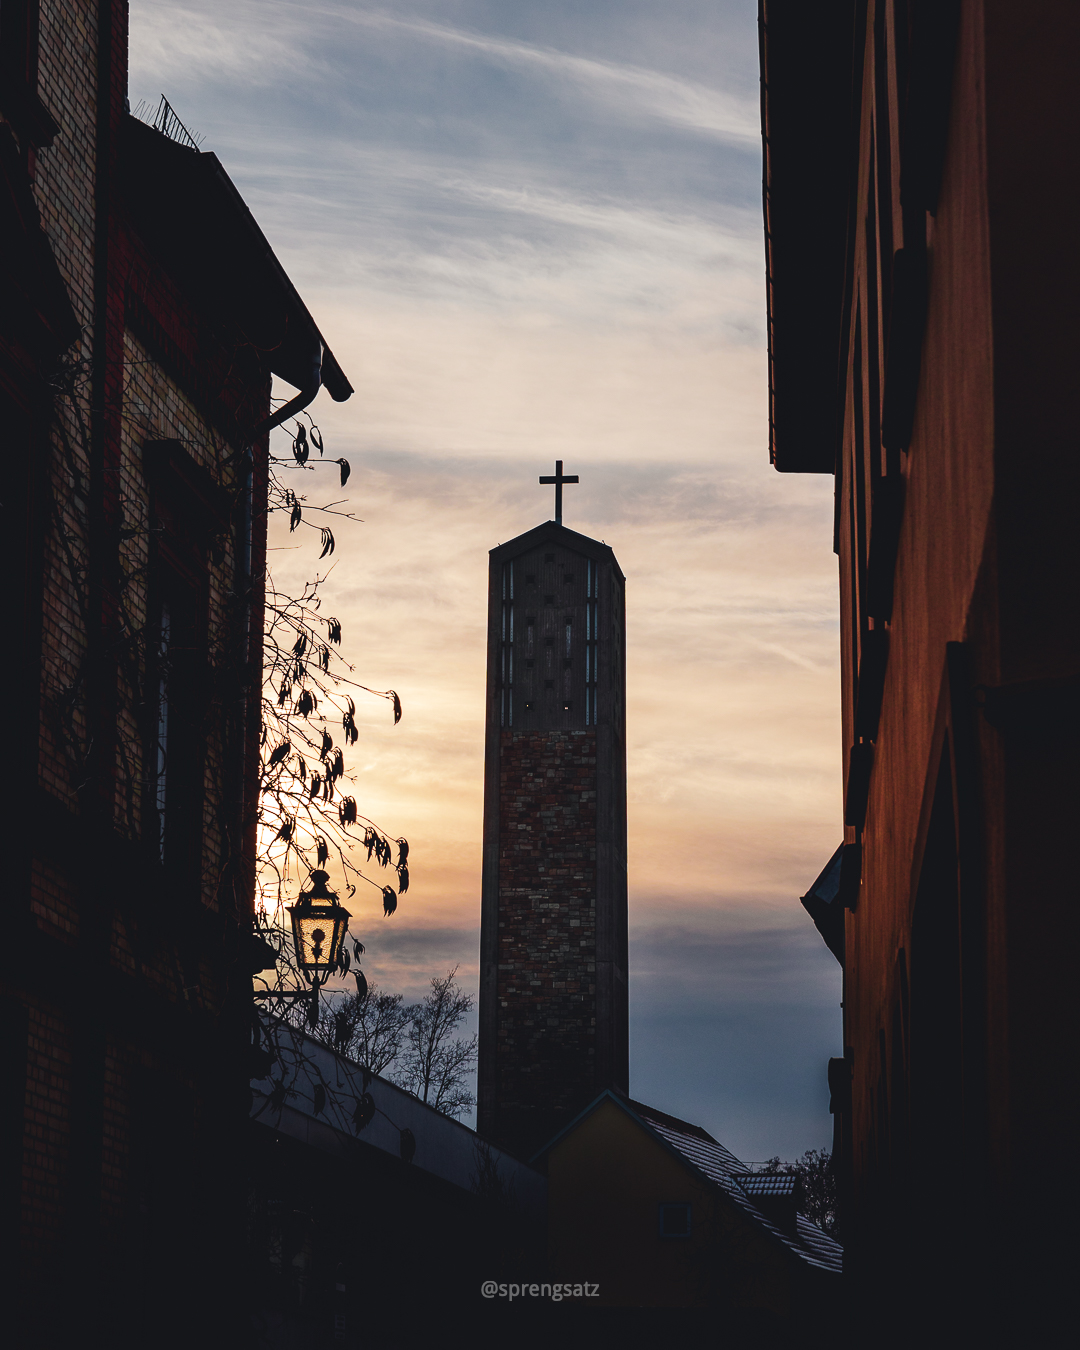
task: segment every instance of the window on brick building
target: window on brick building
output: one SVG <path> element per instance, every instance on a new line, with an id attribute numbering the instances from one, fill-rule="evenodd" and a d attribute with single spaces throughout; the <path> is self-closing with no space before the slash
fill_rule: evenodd
<path id="1" fill-rule="evenodd" d="M 0 0 L 0 63 L 9 79 L 13 76 L 20 82 L 36 89 L 38 64 L 39 0 Z"/>
<path id="2" fill-rule="evenodd" d="M 145 837 L 173 879 L 185 886 L 197 886 L 201 865 L 206 753 L 212 737 L 208 655 L 209 568 L 206 555 L 211 538 L 227 529 L 227 498 L 177 441 L 157 441 L 144 446 L 144 463 L 151 490 L 152 540 L 149 562 L 147 655 Z"/>
<path id="3" fill-rule="evenodd" d="M 150 627 L 150 680 L 153 693 L 151 737 L 149 751 L 149 828 L 160 860 L 171 869 L 186 873 L 199 848 L 202 794 L 202 746 L 204 734 L 200 693 L 205 669 L 205 635 L 196 580 L 170 565 L 166 549 L 159 549 L 153 570 L 152 620 Z"/>
<path id="4" fill-rule="evenodd" d="M 0 109 L 4 121 L 11 129 L 24 155 L 31 147 L 48 147 L 61 129 L 38 95 L 40 0 L 0 0 Z M 33 156 L 29 155 L 27 166 L 33 178 Z"/>
<path id="5" fill-rule="evenodd" d="M 663 1238 L 689 1238 L 691 1230 L 691 1204 L 681 1203 L 662 1203 L 659 1207 L 659 1235 Z"/>

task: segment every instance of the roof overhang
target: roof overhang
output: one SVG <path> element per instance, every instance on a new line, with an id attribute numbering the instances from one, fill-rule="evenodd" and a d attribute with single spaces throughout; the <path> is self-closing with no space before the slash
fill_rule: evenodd
<path id="1" fill-rule="evenodd" d="M 126 201 L 137 228 L 199 305 L 239 326 L 248 342 L 261 351 L 272 372 L 300 390 L 308 385 L 316 343 L 322 345 L 322 384 L 337 402 L 348 399 L 353 389 L 254 217 L 216 156 L 181 145 L 130 115 L 124 118 L 122 150 Z"/>
<path id="2" fill-rule="evenodd" d="M 842 967 L 845 962 L 845 912 L 840 893 L 845 844 L 841 843 L 804 896 L 800 897 L 801 903 L 810 916 L 826 944 Z"/>
<path id="3" fill-rule="evenodd" d="M 780 472 L 834 472 L 841 423 L 842 318 L 846 267 L 849 206 L 856 164 L 853 110 L 857 18 L 866 5 L 858 0 L 836 0 L 829 4 L 809 4 L 804 0 L 758 0 L 764 173 L 763 179 L 769 355 L 770 459 Z"/>

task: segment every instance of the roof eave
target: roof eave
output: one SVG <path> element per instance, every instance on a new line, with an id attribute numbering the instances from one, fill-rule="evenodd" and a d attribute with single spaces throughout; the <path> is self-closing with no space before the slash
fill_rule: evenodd
<path id="1" fill-rule="evenodd" d="M 336 402 L 346 401 L 355 392 L 288 274 L 283 267 L 243 198 L 216 155 L 211 152 L 200 153 L 200 157 L 205 159 L 232 206 L 237 224 L 248 234 L 254 251 L 263 259 L 275 277 L 282 296 L 291 310 L 300 317 L 313 342 L 318 341 L 322 346 L 322 384 Z"/>
<path id="2" fill-rule="evenodd" d="M 805 0 L 759 0 L 759 30 L 768 350 L 770 460 L 779 472 L 834 473 L 838 429 L 844 275 L 852 168 L 851 144 L 853 51 L 859 0 L 824 7 L 805 4 Z"/>
<path id="3" fill-rule="evenodd" d="M 321 384 L 336 402 L 348 400 L 354 389 L 243 198 L 215 154 L 181 146 L 157 130 L 130 116 L 125 119 L 125 152 L 129 166 L 126 178 L 129 205 L 139 230 L 184 281 L 197 305 L 218 311 L 259 335 L 251 339 L 272 372 L 299 389 L 311 368 L 311 355 L 316 342 L 322 346 Z"/>

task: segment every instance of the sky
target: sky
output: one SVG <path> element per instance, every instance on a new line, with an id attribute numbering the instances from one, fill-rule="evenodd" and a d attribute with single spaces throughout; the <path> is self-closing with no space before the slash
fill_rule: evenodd
<path id="1" fill-rule="evenodd" d="M 237 184 L 357 392 L 340 406 L 324 392 L 311 407 L 332 456 L 350 460 L 349 506 L 363 521 L 337 530 L 336 562 L 322 586 L 326 610 L 342 618 L 345 653 L 364 685 L 398 690 L 405 714 L 396 729 L 382 700 L 360 706 L 361 738 L 352 759 L 361 811 L 410 841 L 412 884 L 392 920 L 372 900 L 353 907 L 370 979 L 411 998 L 452 965 L 469 989 L 477 983 L 482 804 L 487 550 L 552 516 L 551 490 L 536 483 L 558 457 L 582 482 L 565 490 L 564 523 L 611 544 L 627 576 L 631 1095 L 704 1127 L 748 1162 L 830 1145 L 826 1058 L 841 1054 L 840 971 L 798 901 L 842 839 L 837 590 L 830 477 L 777 475 L 768 464 L 765 314 L 755 0 L 404 0 L 390 6 L 269 0 L 131 0 L 130 102 L 156 104 L 161 93 Z M 271 520 L 271 564 L 277 584 L 295 588 L 318 568 L 316 552 Z M 314 502 L 339 496 L 329 471 L 296 485 Z"/>

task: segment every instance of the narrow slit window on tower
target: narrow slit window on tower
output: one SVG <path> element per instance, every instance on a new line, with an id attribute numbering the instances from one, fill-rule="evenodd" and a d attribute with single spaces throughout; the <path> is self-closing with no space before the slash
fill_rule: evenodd
<path id="1" fill-rule="evenodd" d="M 500 669 L 500 725 L 505 727 L 513 725 L 513 693 L 514 589 L 514 563 L 504 565 L 502 578 L 501 652 Z"/>
<path id="2" fill-rule="evenodd" d="M 585 619 L 585 726 L 595 726 L 597 722 L 598 652 L 598 582 L 596 565 L 591 561 L 587 562 Z"/>
<path id="3" fill-rule="evenodd" d="M 511 560 L 508 567 L 509 575 L 509 607 L 508 626 L 509 630 L 508 651 L 507 725 L 513 727 L 513 696 L 514 674 L 513 652 L 514 630 L 514 564 Z"/>

